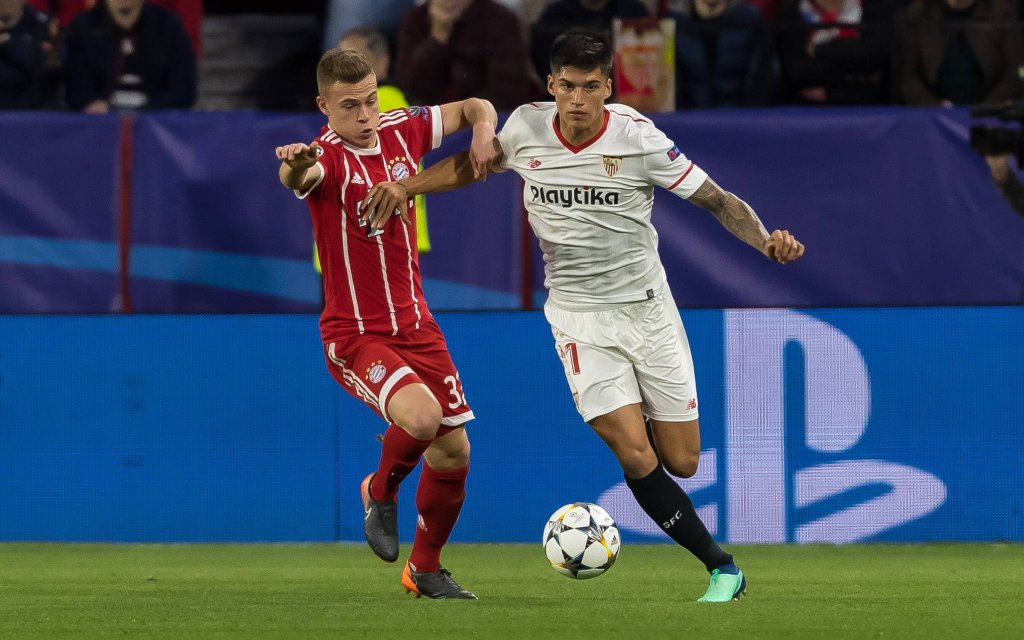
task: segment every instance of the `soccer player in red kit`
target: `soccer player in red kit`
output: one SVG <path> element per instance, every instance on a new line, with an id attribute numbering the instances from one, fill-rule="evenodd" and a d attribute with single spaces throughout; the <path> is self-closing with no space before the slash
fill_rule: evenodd
<path id="1" fill-rule="evenodd" d="M 396 497 L 401 481 L 424 459 L 416 496 L 419 517 L 411 555 L 403 570 L 402 584 L 409 592 L 437 599 L 477 599 L 474 594 L 462 588 L 440 563 L 440 553 L 454 526 L 464 499 L 470 447 L 464 426 L 473 416 L 442 334 L 424 301 L 418 264 L 414 201 L 394 210 L 403 223 L 375 229 L 361 215 L 358 204 L 375 183 L 400 179 L 415 173 L 422 155 L 440 145 L 443 136 L 472 125 L 471 162 L 482 173 L 496 156 L 492 143 L 497 117 L 489 101 L 474 99 L 428 107 L 410 107 L 379 114 L 376 78 L 366 57 L 354 50 L 332 49 L 323 56 L 317 68 L 318 106 L 329 122 L 311 144 L 295 143 L 276 148 L 281 183 L 309 203 L 323 275 L 325 305 L 319 322 L 329 371 L 341 386 L 388 422 L 378 469 L 361 483 L 366 541 L 377 556 L 390 563 L 398 559 Z"/>

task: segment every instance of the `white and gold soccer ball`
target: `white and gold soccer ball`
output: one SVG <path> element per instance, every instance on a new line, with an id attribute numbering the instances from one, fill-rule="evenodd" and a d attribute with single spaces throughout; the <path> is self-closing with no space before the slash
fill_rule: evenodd
<path id="1" fill-rule="evenodd" d="M 579 502 L 565 505 L 554 512 L 545 525 L 542 540 L 547 558 L 556 571 L 570 578 L 581 580 L 593 578 L 602 575 L 615 563 L 620 547 L 620 535 L 612 518 L 602 507 L 591 503 Z"/>

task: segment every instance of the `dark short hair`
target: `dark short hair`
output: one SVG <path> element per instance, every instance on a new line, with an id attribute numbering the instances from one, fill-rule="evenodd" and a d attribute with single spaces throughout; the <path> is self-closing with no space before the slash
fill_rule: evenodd
<path id="1" fill-rule="evenodd" d="M 363 53 L 352 49 L 333 48 L 323 55 L 317 67 L 317 79 L 318 89 L 322 96 L 326 89 L 337 82 L 348 83 L 355 83 L 361 81 L 373 72 L 371 65 Z"/>
<path id="2" fill-rule="evenodd" d="M 553 43 L 550 59 L 552 75 L 556 75 L 563 67 L 571 67 L 587 71 L 597 68 L 606 76 L 610 77 L 612 68 L 612 51 L 607 41 L 599 34 L 594 32 L 581 30 L 570 30 L 558 36 Z"/>

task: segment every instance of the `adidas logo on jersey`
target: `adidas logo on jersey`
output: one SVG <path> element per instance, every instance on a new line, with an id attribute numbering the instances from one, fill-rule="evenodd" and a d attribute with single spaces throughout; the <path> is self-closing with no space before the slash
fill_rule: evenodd
<path id="1" fill-rule="evenodd" d="M 619 192 L 612 190 L 604 190 L 588 187 L 576 187 L 572 189 L 545 189 L 535 186 L 530 186 L 531 195 L 533 200 L 541 204 L 554 205 L 564 207 L 570 207 L 574 205 L 598 205 L 617 206 L 619 202 Z"/>
<path id="2" fill-rule="evenodd" d="M 351 179 L 352 184 L 356 184 L 361 185 L 365 184 L 365 182 L 363 178 L 362 178 L 360 174 L 356 173 L 357 174 L 353 174 L 352 181 Z"/>

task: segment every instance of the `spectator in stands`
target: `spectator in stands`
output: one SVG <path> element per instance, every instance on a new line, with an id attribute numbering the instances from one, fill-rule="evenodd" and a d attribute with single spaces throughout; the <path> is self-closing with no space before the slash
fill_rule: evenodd
<path id="1" fill-rule="evenodd" d="M 146 0 L 146 1 L 163 7 L 177 14 L 181 19 L 197 59 L 202 55 L 202 24 L 204 9 L 202 0 Z"/>
<path id="2" fill-rule="evenodd" d="M 66 27 L 78 15 L 82 12 L 92 8 L 97 4 L 97 0 L 29 0 L 29 4 L 38 10 L 47 14 L 56 21 L 60 27 Z"/>
<path id="3" fill-rule="evenodd" d="M 746 0 L 746 3 L 756 7 L 760 9 L 764 20 L 768 22 L 774 22 L 778 16 L 779 10 L 780 0 Z"/>
<path id="4" fill-rule="evenodd" d="M 161 109 L 189 109 L 196 100 L 197 78 L 196 59 L 180 19 L 168 10 L 139 0 L 105 0 L 104 4 L 79 15 L 69 27 L 66 46 L 67 100 L 72 109 L 93 113 L 104 113 L 111 110 Z"/>
<path id="5" fill-rule="evenodd" d="M 29 4 L 39 11 L 46 14 L 53 20 L 56 27 L 61 28 L 65 27 L 80 13 L 95 6 L 98 0 L 27 0 Z"/>
<path id="6" fill-rule="evenodd" d="M 721 106 L 762 105 L 771 102 L 774 84 L 773 80 L 771 43 L 759 9 L 738 0 L 692 0 L 689 7 L 684 7 L 683 12 L 673 15 L 677 22 L 676 40 L 677 94 L 677 108 L 707 108 Z"/>
<path id="7" fill-rule="evenodd" d="M 49 17 L 26 5 L 26 0 L 0 0 L 0 109 L 36 109 L 53 106 L 57 83 L 58 61 Z"/>
<path id="8" fill-rule="evenodd" d="M 408 11 L 403 18 L 399 32 L 396 52 L 398 84 L 415 103 L 438 104 L 474 97 L 489 100 L 497 110 L 511 110 L 526 101 L 529 92 L 528 65 L 518 20 L 514 13 L 492 0 L 428 0 L 425 4 Z"/>
<path id="9" fill-rule="evenodd" d="M 889 103 L 889 77 L 893 8 L 891 0 L 784 0 L 781 7 L 779 45 L 782 80 L 782 102 L 828 105 L 879 104 Z"/>
<path id="10" fill-rule="evenodd" d="M 612 20 L 616 18 L 630 19 L 652 17 L 646 5 L 639 0 L 556 0 L 547 7 L 532 27 L 530 55 L 534 69 L 546 87 L 546 79 L 550 72 L 550 54 L 554 40 L 563 32 L 573 28 L 590 30 L 598 33 L 608 42 L 612 41 Z"/>
<path id="11" fill-rule="evenodd" d="M 326 0 L 326 13 L 323 46 L 325 51 L 335 46 L 342 36 L 353 29 L 370 27 L 380 31 L 389 41 L 393 39 L 402 17 L 408 10 L 424 2 L 413 0 Z M 543 4 L 546 0 L 496 0 L 501 4 L 513 11 L 522 21 L 528 12 L 527 7 L 539 3 Z"/>
<path id="12" fill-rule="evenodd" d="M 334 47 L 345 35 L 354 29 L 365 28 L 374 28 L 389 37 L 394 35 L 403 15 L 415 6 L 415 0 L 328 0 L 327 4 L 324 31 L 323 49 L 328 50 Z"/>
<path id="13" fill-rule="evenodd" d="M 161 6 L 178 14 L 183 23 L 197 57 L 202 53 L 202 40 L 201 25 L 204 11 L 202 0 L 146 0 L 149 2 Z M 56 21 L 57 25 L 62 28 L 66 27 L 82 12 L 94 8 L 104 0 L 30 0 L 31 4 L 38 10 L 49 13 Z"/>
<path id="14" fill-rule="evenodd" d="M 1020 98 L 1024 89 L 1019 73 L 1024 60 L 1024 38 L 1019 25 L 1015 23 L 1016 9 L 1010 0 L 917 0 L 907 11 L 900 29 L 902 36 L 896 64 L 896 79 L 900 96 L 905 103 L 916 105 L 940 105 L 969 104 Z"/>

